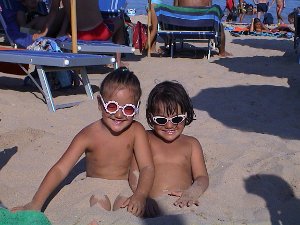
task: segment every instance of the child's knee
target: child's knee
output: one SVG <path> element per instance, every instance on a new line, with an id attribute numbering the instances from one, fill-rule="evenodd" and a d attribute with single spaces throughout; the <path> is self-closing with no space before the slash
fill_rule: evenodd
<path id="1" fill-rule="evenodd" d="M 121 208 L 121 207 L 128 198 L 129 197 L 122 196 L 121 194 L 117 196 L 115 200 L 113 205 L 113 209 L 111 210 L 115 211 Z"/>
<path id="2" fill-rule="evenodd" d="M 109 211 L 111 210 L 111 203 L 107 195 L 99 196 L 92 195 L 90 198 L 90 207 L 94 207 L 92 206 L 97 205 L 106 210 Z"/>

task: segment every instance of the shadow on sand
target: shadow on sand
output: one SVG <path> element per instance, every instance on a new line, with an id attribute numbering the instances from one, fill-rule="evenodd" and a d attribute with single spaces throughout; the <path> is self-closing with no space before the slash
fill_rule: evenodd
<path id="1" fill-rule="evenodd" d="M 266 85 L 251 85 L 249 86 L 240 86 L 217 88 L 209 88 L 202 91 L 196 96 L 192 98 L 195 108 L 208 112 L 211 117 L 221 122 L 225 125 L 229 127 L 244 131 L 269 134 L 289 139 L 300 139 L 300 96 L 299 92 L 294 92 L 289 89 L 291 88 Z"/>
<path id="2" fill-rule="evenodd" d="M 280 51 L 285 52 L 288 50 L 292 50 L 293 48 L 293 39 L 286 39 L 278 38 L 274 37 L 273 39 L 267 38 L 269 39 L 260 39 L 262 38 L 256 39 L 234 39 L 230 42 L 243 46 L 248 46 L 252 48 L 263 49 L 277 50 Z"/>
<path id="3" fill-rule="evenodd" d="M 296 198 L 292 189 L 290 185 L 286 181 L 279 177 L 274 175 L 261 174 L 257 174 L 249 177 L 244 180 L 246 192 L 257 195 L 264 199 L 266 203 L 266 207 L 268 208 L 272 225 L 294 225 L 299 224 L 300 220 L 300 200 Z"/>
<path id="4" fill-rule="evenodd" d="M 230 71 L 247 75 L 258 75 L 268 77 L 286 78 L 287 82 L 286 86 L 264 85 L 241 85 L 229 87 L 212 88 L 208 88 L 200 92 L 192 98 L 195 108 L 201 110 L 207 111 L 211 117 L 221 122 L 225 125 L 229 127 L 245 131 L 270 134 L 289 139 L 300 139 L 300 78 L 296 72 L 299 64 L 290 61 L 293 56 L 272 56 L 270 57 L 258 56 L 253 57 L 221 58 L 212 62 L 222 66 L 227 67 Z M 295 67 L 295 70 L 291 70 L 290 67 Z"/>
<path id="5" fill-rule="evenodd" d="M 1 170 L 8 162 L 12 157 L 13 155 L 17 153 L 18 149 L 17 145 L 16 147 L 15 145 L 14 147 L 6 149 L 5 149 L 2 151 L 0 151 L 0 172 Z"/>
<path id="6" fill-rule="evenodd" d="M 150 218 L 143 220 L 143 224 L 146 225 L 163 225 L 167 224 L 178 225 L 182 225 L 186 224 L 183 218 L 183 215 L 177 214 L 179 215 L 170 215 L 158 217 L 152 218 Z"/>

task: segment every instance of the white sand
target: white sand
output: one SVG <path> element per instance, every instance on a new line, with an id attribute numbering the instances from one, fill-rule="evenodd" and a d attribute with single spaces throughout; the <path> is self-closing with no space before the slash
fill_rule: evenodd
<path id="1" fill-rule="evenodd" d="M 199 207 L 189 214 L 157 218 L 144 221 L 123 212 L 101 213 L 95 208 L 85 210 L 82 202 L 76 198 L 74 193 L 84 193 L 85 189 L 72 183 L 62 189 L 50 203 L 45 213 L 55 224 L 85 224 L 95 217 L 103 224 L 274 224 L 295 225 L 300 224 L 300 91 L 299 65 L 294 52 L 292 39 L 279 39 L 267 37 L 244 36 L 236 38 L 226 33 L 227 49 L 234 56 L 227 58 L 220 58 L 215 53 L 209 62 L 204 56 L 204 51 L 183 51 L 178 58 L 155 57 L 149 58 L 138 53 L 127 58 L 131 69 L 140 79 L 143 92 L 141 110 L 136 119 L 140 121 L 148 128 L 145 117 L 145 102 L 149 92 L 155 83 L 166 80 L 177 80 L 185 86 L 193 100 L 197 119 L 183 131 L 200 139 L 203 147 L 210 179 L 209 190 L 201 197 Z M 0 201 L 9 208 L 29 202 L 46 173 L 63 153 L 76 133 L 90 123 L 100 118 L 96 100 L 88 101 L 83 88 L 62 92 L 55 92 L 55 102 L 87 100 L 79 106 L 51 113 L 41 100 L 42 96 L 37 89 L 22 86 L 23 77 L 0 73 L 0 160 L 1 164 L 0 189 Z M 94 68 L 89 75 L 94 91 L 110 69 L 100 69 L 96 73 Z M 76 222 L 70 217 L 78 211 Z"/>

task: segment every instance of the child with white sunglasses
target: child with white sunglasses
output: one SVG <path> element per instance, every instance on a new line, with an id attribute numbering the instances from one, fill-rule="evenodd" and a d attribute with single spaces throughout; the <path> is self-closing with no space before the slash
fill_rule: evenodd
<path id="1" fill-rule="evenodd" d="M 180 213 L 181 208 L 199 204 L 198 200 L 208 187 L 209 183 L 208 175 L 201 146 L 199 142 L 196 138 L 182 134 L 185 126 L 190 124 L 194 118 L 194 111 L 190 98 L 182 85 L 177 82 L 170 81 L 166 81 L 156 85 L 149 94 L 146 111 L 147 122 L 152 129 L 148 133 L 148 138 L 150 143 L 155 169 L 155 175 L 154 182 L 147 201 L 145 216 L 150 217 L 167 214 L 172 214 L 172 212 Z M 130 175 L 130 185 L 134 191 L 137 183 L 136 175 L 137 167 L 136 161 L 133 160 Z"/>
<path id="2" fill-rule="evenodd" d="M 85 153 L 86 163 L 86 192 L 89 187 L 89 182 L 97 182 L 99 179 L 99 186 L 94 195 L 88 196 L 87 207 L 94 206 L 105 209 L 109 211 L 114 211 L 120 208 L 127 208 L 127 211 L 137 216 L 143 215 L 147 197 L 152 186 L 154 174 L 154 167 L 146 131 L 140 123 L 134 120 L 134 117 L 138 112 L 139 103 L 141 95 L 140 83 L 137 77 L 125 67 L 121 67 L 106 76 L 100 86 L 100 93 L 98 97 L 98 108 L 102 114 L 102 118 L 94 122 L 83 129 L 76 135 L 66 151 L 63 155 L 47 174 L 31 202 L 21 207 L 17 207 L 12 210 L 40 210 L 48 197 L 69 173 L 81 156 Z M 128 183 L 128 172 L 134 154 L 139 166 L 140 176 L 136 190 L 133 194 Z M 108 189 L 114 186 L 120 185 L 121 180 L 125 186 L 120 189 L 120 193 L 110 193 L 111 190 L 104 190 L 103 184 L 104 180 L 111 183 Z"/>

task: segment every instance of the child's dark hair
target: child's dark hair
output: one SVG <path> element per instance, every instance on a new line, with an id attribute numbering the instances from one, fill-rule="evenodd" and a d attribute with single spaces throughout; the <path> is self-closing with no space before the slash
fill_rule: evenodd
<path id="1" fill-rule="evenodd" d="M 111 93 L 116 90 L 124 88 L 128 88 L 132 90 L 134 94 L 135 101 L 138 102 L 140 98 L 142 93 L 139 80 L 135 74 L 125 67 L 120 67 L 107 75 L 102 82 L 100 86 L 100 94 L 103 95 L 110 93 Z"/>
<path id="2" fill-rule="evenodd" d="M 261 22 L 262 21 L 258 18 L 255 18 L 254 20 L 254 24 L 257 23 Z"/>
<path id="3" fill-rule="evenodd" d="M 193 120 L 195 115 L 192 103 L 190 98 L 183 86 L 179 83 L 175 81 L 165 81 L 158 84 L 153 88 L 148 97 L 147 105 L 146 110 L 146 115 L 147 121 L 150 127 L 152 127 L 153 123 L 152 117 L 159 113 L 160 108 L 158 107 L 163 106 L 164 111 L 167 115 L 171 115 L 178 112 L 178 105 L 181 109 L 181 112 L 187 115 L 185 122 L 186 125 L 189 125 Z"/>

